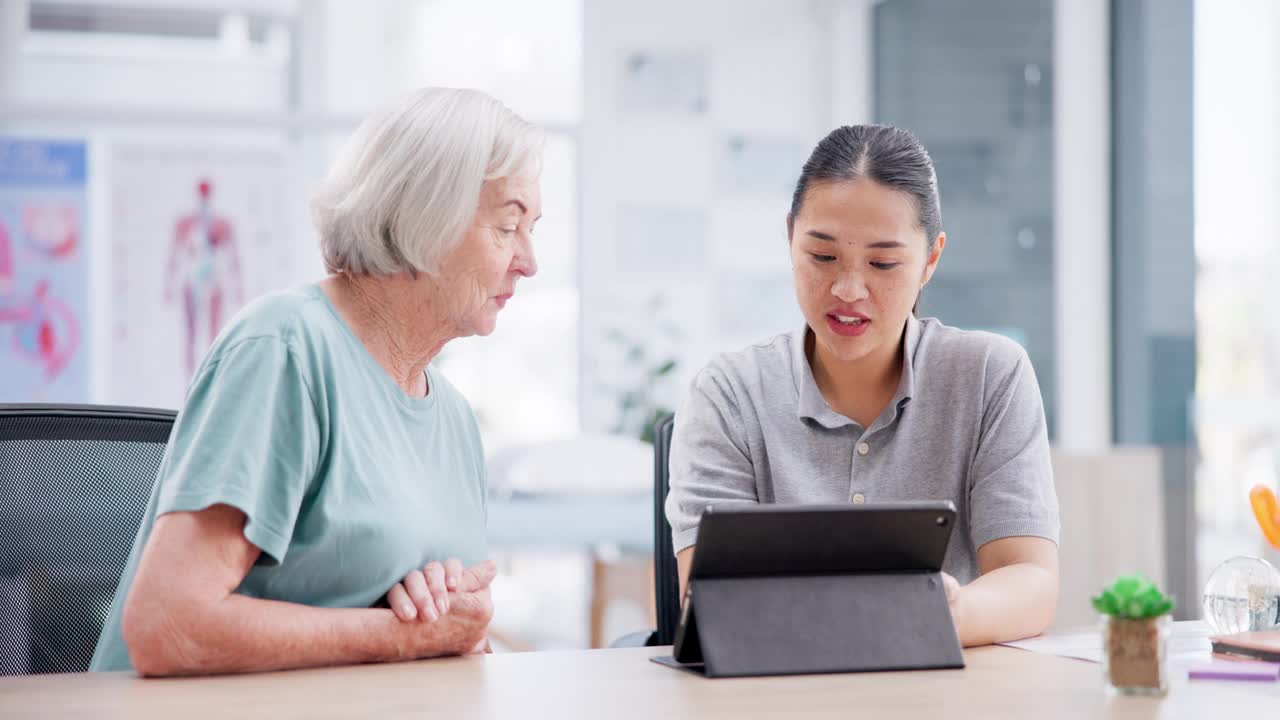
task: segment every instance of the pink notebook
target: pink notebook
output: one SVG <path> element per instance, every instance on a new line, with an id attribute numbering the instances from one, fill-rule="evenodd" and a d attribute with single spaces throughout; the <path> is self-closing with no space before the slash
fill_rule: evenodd
<path id="1" fill-rule="evenodd" d="M 1221 655 L 1271 662 L 1280 662 L 1280 630 L 1267 630 L 1263 631 L 1254 631 L 1211 637 L 1212 652 Z"/>

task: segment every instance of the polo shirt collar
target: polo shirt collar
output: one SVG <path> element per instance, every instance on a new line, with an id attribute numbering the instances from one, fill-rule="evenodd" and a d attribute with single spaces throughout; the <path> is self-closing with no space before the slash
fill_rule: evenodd
<path id="1" fill-rule="evenodd" d="M 806 346 L 812 333 L 806 323 L 797 335 L 797 341 L 792 343 L 792 370 L 798 393 L 798 418 L 812 420 L 829 429 L 833 429 L 855 424 L 851 419 L 832 410 L 818 388 L 806 352 Z M 893 412 L 892 419 L 896 419 L 900 410 L 914 397 L 916 386 L 913 365 L 921 334 L 920 321 L 913 315 L 908 316 L 905 330 L 904 359 L 902 373 L 898 387 L 890 403 Z"/>

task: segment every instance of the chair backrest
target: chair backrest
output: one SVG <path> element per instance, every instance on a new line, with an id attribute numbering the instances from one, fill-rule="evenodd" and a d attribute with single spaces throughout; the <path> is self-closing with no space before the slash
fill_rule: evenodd
<path id="1" fill-rule="evenodd" d="M 657 625 L 653 645 L 668 645 L 673 643 L 680 612 L 678 573 L 672 541 L 671 529 L 665 514 L 665 503 L 669 488 L 669 456 L 674 423 L 674 415 L 668 415 L 656 421 L 654 429 L 654 567 L 656 618 Z"/>
<path id="2" fill-rule="evenodd" d="M 144 513 L 176 414 L 172 411 L 80 405 L 0 405 L 0 675 L 86 671 Z"/>

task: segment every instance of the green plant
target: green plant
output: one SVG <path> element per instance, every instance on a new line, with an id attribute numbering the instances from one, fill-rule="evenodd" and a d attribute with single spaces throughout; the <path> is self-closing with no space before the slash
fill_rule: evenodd
<path id="1" fill-rule="evenodd" d="M 625 357 L 630 370 L 633 385 L 620 391 L 618 399 L 619 418 L 613 428 L 614 432 L 636 436 L 644 442 L 653 443 L 653 425 L 660 418 L 672 412 L 668 406 L 657 399 L 656 387 L 676 369 L 678 362 L 674 356 L 651 357 L 651 351 L 641 343 L 630 339 L 616 329 L 607 334 L 610 341 L 627 346 Z"/>
<path id="2" fill-rule="evenodd" d="M 1097 597 L 1092 598 L 1092 605 L 1099 613 L 1121 619 L 1145 619 L 1158 617 L 1170 612 L 1174 606 L 1173 599 L 1164 595 L 1152 582 L 1140 575 L 1132 575 L 1119 577 Z"/>
<path id="3" fill-rule="evenodd" d="M 678 328 L 665 317 L 665 298 L 659 293 L 647 300 L 642 309 L 634 309 L 617 319 L 615 326 L 607 330 L 604 338 L 616 361 L 614 376 L 602 388 L 616 398 L 616 419 L 612 427 L 613 432 L 638 438 L 645 442 L 653 443 L 653 425 L 660 418 L 672 412 L 673 393 L 670 384 L 679 365 L 678 349 L 684 337 Z"/>

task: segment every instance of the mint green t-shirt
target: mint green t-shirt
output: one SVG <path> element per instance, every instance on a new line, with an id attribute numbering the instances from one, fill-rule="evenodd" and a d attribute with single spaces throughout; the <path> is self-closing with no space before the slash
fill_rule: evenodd
<path id="1" fill-rule="evenodd" d="M 484 459 L 476 421 L 467 401 L 434 368 L 427 368 L 428 394 L 423 398 L 408 398 L 363 347 L 316 284 L 260 298 L 244 309 L 219 336 L 197 372 L 173 430 L 149 503 L 92 661 L 91 671 L 128 670 L 133 667 L 121 634 L 121 612 L 143 548 L 159 515 L 175 511 L 197 511 L 219 503 L 235 506 L 248 517 L 244 535 L 263 552 L 236 592 L 249 596 L 326 607 L 370 607 L 411 569 L 456 556 L 469 566 L 486 556 Z"/>

